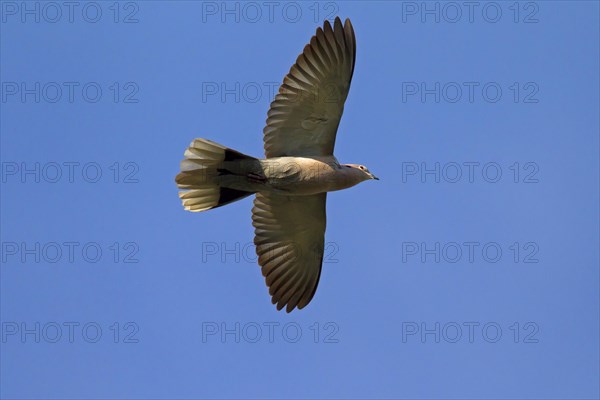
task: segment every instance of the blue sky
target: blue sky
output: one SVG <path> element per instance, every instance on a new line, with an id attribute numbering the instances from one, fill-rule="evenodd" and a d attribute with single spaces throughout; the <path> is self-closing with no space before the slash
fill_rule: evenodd
<path id="1" fill-rule="evenodd" d="M 1 397 L 16 398 L 599 398 L 599 8 L 597 2 L 474 2 L 471 9 L 460 2 L 263 2 L 237 3 L 177 1 L 75 3 L 1 2 L 1 12 L 1 283 Z M 366 164 L 381 180 L 329 195 L 325 261 L 318 291 L 308 308 L 288 314 L 277 312 L 271 303 L 252 248 L 251 198 L 206 213 L 192 214 L 181 209 L 174 180 L 184 149 L 194 137 L 206 137 L 251 155 L 262 156 L 262 130 L 273 91 L 322 20 L 337 15 L 351 18 L 357 37 L 356 69 L 337 139 L 336 155 L 341 162 Z"/>

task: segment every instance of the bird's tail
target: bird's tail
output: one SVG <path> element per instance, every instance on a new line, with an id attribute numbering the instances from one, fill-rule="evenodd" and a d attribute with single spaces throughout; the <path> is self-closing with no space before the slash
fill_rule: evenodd
<path id="1" fill-rule="evenodd" d="M 252 192 L 238 190 L 220 186 L 221 176 L 230 172 L 225 168 L 236 161 L 245 160 L 256 160 L 256 159 L 206 139 L 195 139 L 186 150 L 184 154 L 185 158 L 180 165 L 181 172 L 175 178 L 178 188 L 184 189 L 178 193 L 186 211 L 199 212 L 222 206 L 249 196 Z"/>

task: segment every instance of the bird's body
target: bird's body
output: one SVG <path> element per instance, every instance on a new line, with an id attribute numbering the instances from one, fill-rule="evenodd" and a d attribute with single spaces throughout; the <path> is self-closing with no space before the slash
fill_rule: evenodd
<path id="1" fill-rule="evenodd" d="M 225 162 L 221 168 L 221 172 L 216 178 L 216 182 L 223 187 L 250 192 L 271 192 L 289 196 L 306 195 L 336 191 L 348 188 L 368 179 L 363 173 L 357 173 L 356 169 L 341 165 L 334 156 L 318 156 L 314 157 L 280 157 L 258 160 L 240 160 Z"/>
<path id="2" fill-rule="evenodd" d="M 255 243 L 259 262 L 274 304 L 289 311 L 306 306 L 314 296 L 320 277 L 324 247 L 326 193 L 351 187 L 365 180 L 377 178 L 361 165 L 339 163 L 333 154 L 336 136 L 354 69 L 356 46 L 353 28 L 349 20 L 342 24 L 340 19 L 336 17 L 333 28 L 327 20 L 317 31 L 291 68 L 271 105 L 264 131 L 265 159 L 257 159 L 206 139 L 195 139 L 186 150 L 176 182 L 181 191 L 179 195 L 186 210 L 197 212 L 217 208 L 256 193 L 251 219 L 255 228 Z"/>

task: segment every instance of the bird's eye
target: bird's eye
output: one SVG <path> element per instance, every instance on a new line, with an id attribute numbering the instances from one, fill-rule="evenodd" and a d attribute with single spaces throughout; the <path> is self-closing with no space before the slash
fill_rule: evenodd
<path id="1" fill-rule="evenodd" d="M 358 167 L 362 170 L 366 169 L 365 168 L 365 167 L 361 165 L 361 166 Z"/>

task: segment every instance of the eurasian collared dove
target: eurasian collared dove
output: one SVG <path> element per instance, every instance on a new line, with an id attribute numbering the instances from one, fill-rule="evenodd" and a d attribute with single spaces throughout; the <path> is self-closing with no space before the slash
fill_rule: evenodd
<path id="1" fill-rule="evenodd" d="M 337 17 L 332 27 L 328 20 L 317 31 L 291 68 L 270 107 L 264 131 L 265 159 L 256 159 L 206 139 L 195 139 L 185 153 L 176 182 L 181 191 L 179 195 L 186 210 L 198 212 L 222 206 L 256 193 L 252 215 L 258 260 L 274 303 L 280 311 L 285 305 L 287 312 L 305 307 L 315 295 L 322 266 L 326 220 L 326 193 L 351 187 L 365 180 L 377 179 L 365 166 L 353 164 L 340 164 L 333 155 L 335 140 L 354 69 L 356 45 L 354 31 L 348 18 L 343 25 Z"/>

